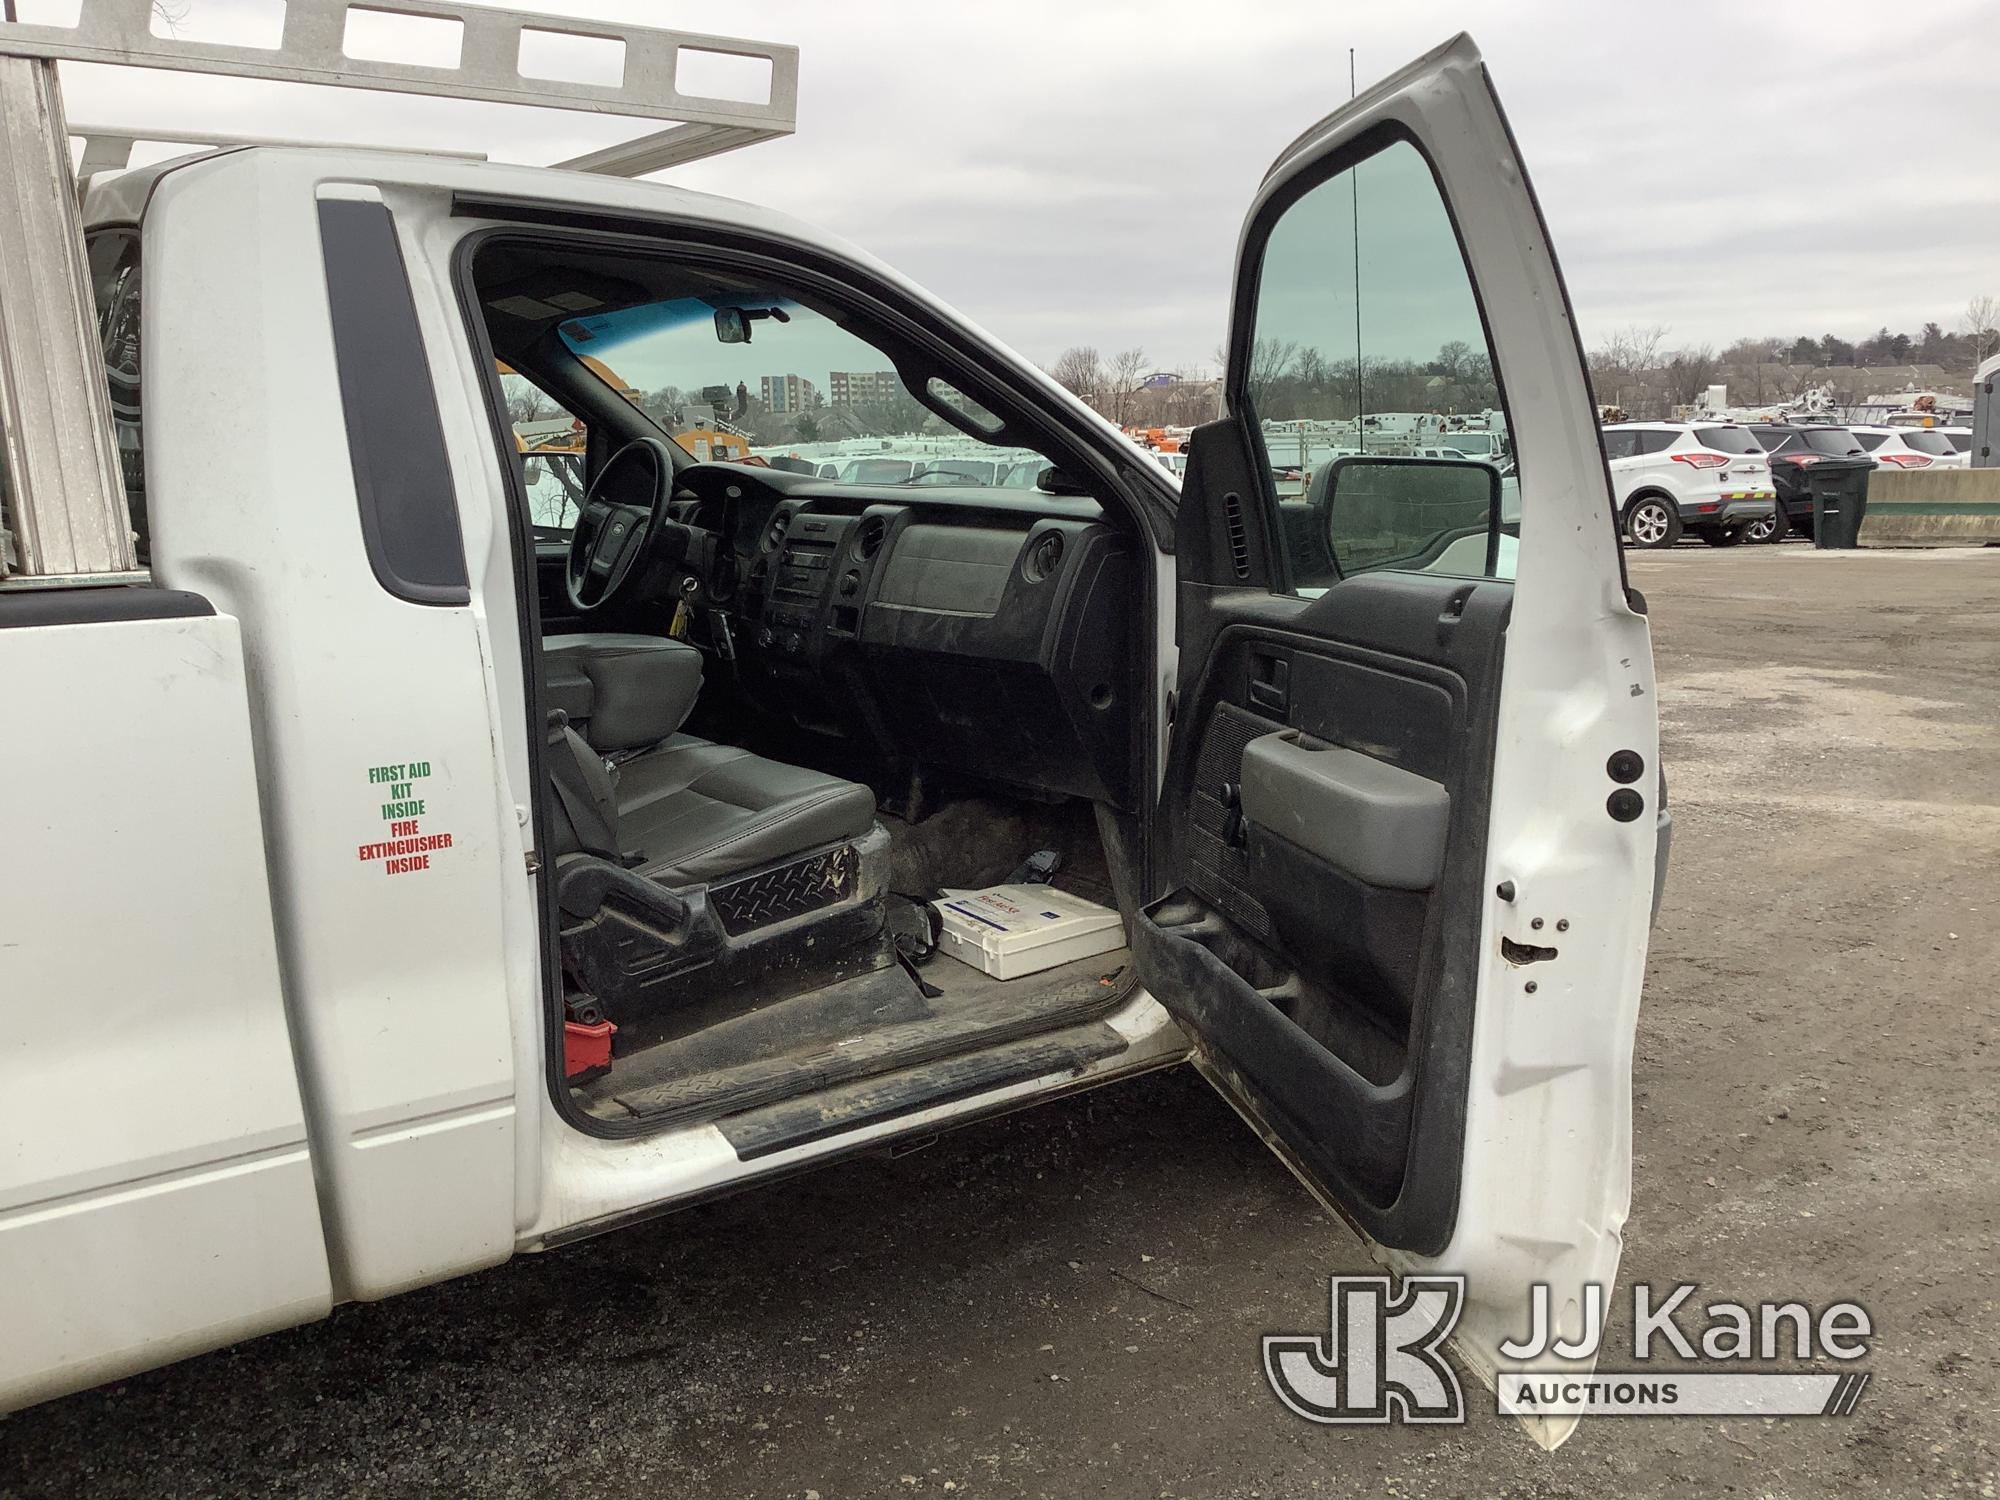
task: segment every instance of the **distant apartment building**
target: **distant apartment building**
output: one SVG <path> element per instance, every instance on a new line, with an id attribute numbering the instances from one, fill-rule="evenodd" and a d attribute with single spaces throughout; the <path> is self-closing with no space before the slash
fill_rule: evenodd
<path id="1" fill-rule="evenodd" d="M 818 403 L 818 391 L 809 379 L 795 374 L 760 377 L 760 398 L 765 410 L 774 413 L 795 413 L 812 410 Z"/>
<path id="2" fill-rule="evenodd" d="M 894 370 L 861 372 L 833 371 L 829 373 L 829 404 L 834 407 L 866 405 L 893 400 L 902 394 L 902 385 Z"/>

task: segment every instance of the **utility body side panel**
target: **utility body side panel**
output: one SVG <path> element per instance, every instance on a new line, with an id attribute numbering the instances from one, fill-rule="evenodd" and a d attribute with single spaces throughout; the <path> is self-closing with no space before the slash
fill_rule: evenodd
<path id="1" fill-rule="evenodd" d="M 67 590 L 74 622 L 44 625 L 55 595 L 0 597 L 0 677 L 19 713 L 0 745 L 0 777 L 12 791 L 0 821 L 0 1143 L 0 1412 L 325 1314 L 332 1294 L 304 1118 L 295 1076 L 274 939 L 238 623 L 223 615 L 117 618 L 153 590 Z"/>

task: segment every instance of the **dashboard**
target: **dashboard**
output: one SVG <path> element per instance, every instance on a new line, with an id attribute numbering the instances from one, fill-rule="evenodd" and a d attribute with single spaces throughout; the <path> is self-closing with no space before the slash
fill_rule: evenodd
<path id="1" fill-rule="evenodd" d="M 706 582 L 710 648 L 734 659 L 736 686 L 763 711 L 808 729 L 861 739 L 885 753 L 1039 791 L 1084 796 L 1130 808 L 1136 782 L 1130 713 L 1142 690 L 1129 635 L 1138 578 L 1135 547 L 1090 498 L 979 488 L 870 488 L 745 466 L 701 464 L 677 474 L 673 516 L 716 540 Z"/>

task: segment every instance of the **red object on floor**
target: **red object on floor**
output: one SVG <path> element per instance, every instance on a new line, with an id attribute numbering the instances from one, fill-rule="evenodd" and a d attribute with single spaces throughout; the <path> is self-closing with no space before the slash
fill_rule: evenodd
<path id="1" fill-rule="evenodd" d="M 612 1059 L 612 1038 L 617 1030 L 616 1025 L 608 1020 L 589 1025 L 565 1021 L 565 1079 L 576 1079 L 579 1075 L 608 1069 Z"/>

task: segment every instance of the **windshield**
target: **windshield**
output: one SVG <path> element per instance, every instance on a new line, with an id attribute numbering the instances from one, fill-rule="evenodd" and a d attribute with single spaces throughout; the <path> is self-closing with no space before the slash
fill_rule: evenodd
<path id="1" fill-rule="evenodd" d="M 828 478 L 843 484 L 995 486 L 1026 461 L 1045 469 L 1049 462 L 1031 449 L 994 444 L 952 422 L 910 391 L 888 354 L 846 322 L 779 292 L 733 290 L 647 302 L 563 321 L 558 336 L 594 376 L 646 412 L 682 449 L 697 458 L 735 459 Z"/>

